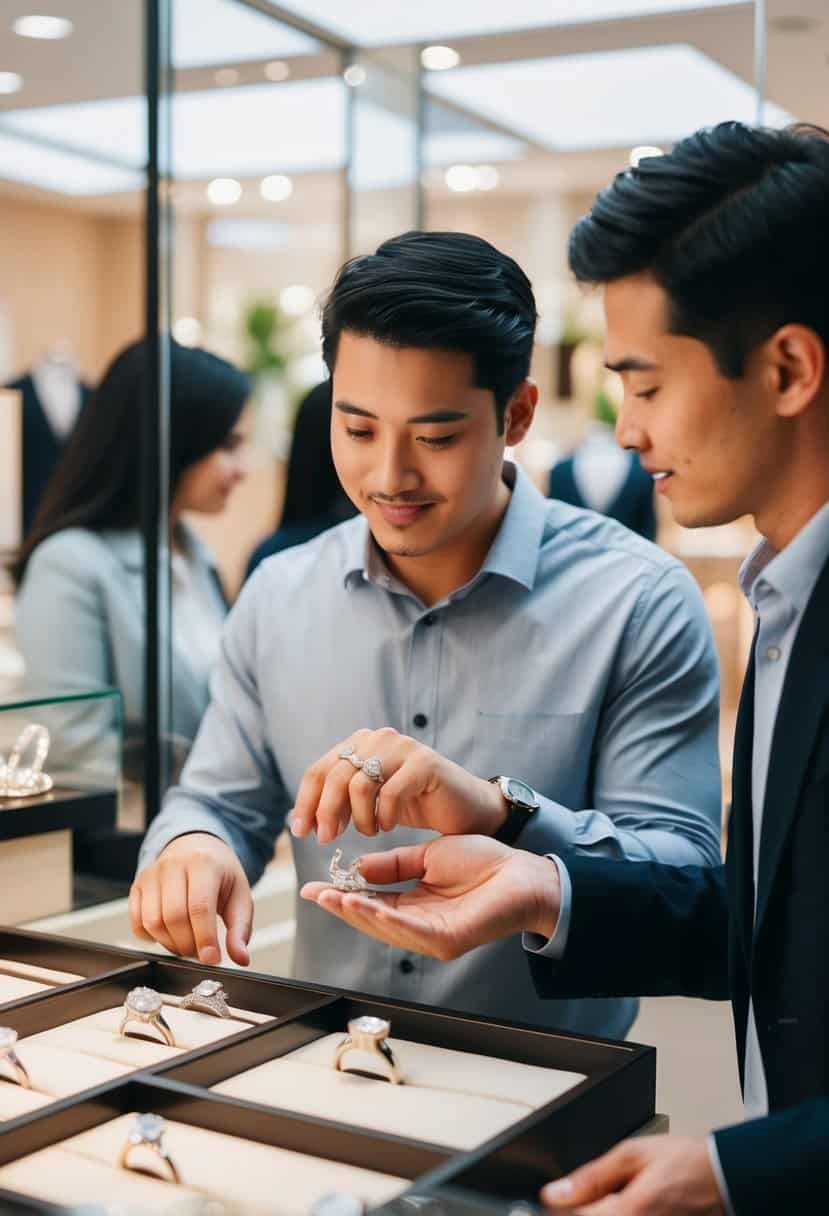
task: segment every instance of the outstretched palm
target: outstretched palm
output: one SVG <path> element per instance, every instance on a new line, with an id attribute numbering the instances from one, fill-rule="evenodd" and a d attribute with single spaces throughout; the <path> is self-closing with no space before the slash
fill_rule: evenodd
<path id="1" fill-rule="evenodd" d="M 455 836 L 438 838 L 425 845 L 405 847 L 384 853 L 366 855 L 360 864 L 363 875 L 373 887 L 417 879 L 417 885 L 405 891 L 366 896 L 340 893 L 325 883 L 307 883 L 300 893 L 359 931 L 400 948 L 448 961 L 478 946 L 529 929 L 550 934 L 559 908 L 557 871 L 550 861 L 510 848 L 486 837 Z"/>

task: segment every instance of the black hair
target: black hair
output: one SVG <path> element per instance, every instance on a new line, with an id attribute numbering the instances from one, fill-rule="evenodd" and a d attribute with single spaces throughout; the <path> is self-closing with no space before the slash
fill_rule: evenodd
<path id="1" fill-rule="evenodd" d="M 337 475 L 331 452 L 330 429 L 332 406 L 332 386 L 329 378 L 308 391 L 298 408 L 290 451 L 283 507 L 280 519 L 280 525 L 312 522 L 326 516 L 335 514 L 345 519 L 356 512 L 347 498 Z"/>
<path id="2" fill-rule="evenodd" d="M 340 335 L 345 330 L 394 346 L 468 353 L 474 361 L 476 386 L 493 391 L 499 432 L 509 400 L 529 371 L 537 313 L 530 281 L 515 261 L 479 237 L 463 233 L 411 231 L 386 241 L 373 254 L 354 258 L 341 267 L 322 312 L 323 358 L 333 375 Z"/>
<path id="3" fill-rule="evenodd" d="M 142 417 L 147 398 L 147 347 L 143 340 L 126 347 L 113 360 L 83 410 L 59 464 L 46 489 L 30 531 L 13 566 L 12 575 L 19 584 L 33 550 L 52 534 L 72 526 L 96 530 L 139 527 L 141 518 L 141 485 Z M 230 363 L 202 349 L 186 348 L 171 340 L 169 346 L 170 404 L 170 499 L 184 470 L 222 445 L 236 424 L 251 390 L 247 377 Z"/>
<path id="4" fill-rule="evenodd" d="M 803 123 L 779 131 L 727 122 L 699 131 L 678 143 L 668 155 L 643 159 L 638 166 L 619 174 L 611 185 L 598 195 L 590 212 L 576 224 L 569 241 L 569 263 L 578 281 L 601 284 L 644 271 L 650 272 L 669 297 L 669 332 L 697 338 L 709 347 L 722 373 L 733 379 L 743 375 L 747 355 L 785 323 L 808 325 L 829 345 L 829 132 Z"/>

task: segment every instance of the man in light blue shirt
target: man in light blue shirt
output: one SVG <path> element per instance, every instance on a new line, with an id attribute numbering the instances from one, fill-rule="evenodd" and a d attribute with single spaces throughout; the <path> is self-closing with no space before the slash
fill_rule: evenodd
<path id="1" fill-rule="evenodd" d="M 323 316 L 324 351 L 333 375 L 332 449 L 340 480 L 363 515 L 264 563 L 244 590 L 228 622 L 210 706 L 185 771 L 147 835 L 131 900 L 134 929 L 179 953 L 217 962 L 216 912 L 226 921 L 230 956 L 246 963 L 251 911 L 249 884 L 260 877 L 300 790 L 322 779 L 316 840 L 305 812 L 297 816 L 292 849 L 300 882 L 326 877 L 335 846 L 353 853 L 424 841 L 429 829 L 508 837 L 538 855 L 572 848 L 599 856 L 700 864 L 719 858 L 720 782 L 717 755 L 718 672 L 701 596 L 682 565 L 610 520 L 544 499 L 503 453 L 527 434 L 538 395 L 527 374 L 536 312 L 528 280 L 513 261 L 473 236 L 407 234 L 342 269 Z M 298 903 L 295 973 L 308 980 L 480 1013 L 619 1037 L 636 1014 L 634 1000 L 539 1001 L 522 957 L 507 943 L 488 945 L 449 965 L 372 941 Z M 516 776 L 536 790 L 539 806 L 518 836 L 508 804 L 489 776 Z M 378 734 L 372 754 L 388 766 L 383 789 L 340 753 L 350 741 Z M 386 812 L 396 785 L 392 757 L 402 748 L 426 781 Z M 430 799 L 428 773 L 434 768 L 444 775 L 442 799 Z"/>

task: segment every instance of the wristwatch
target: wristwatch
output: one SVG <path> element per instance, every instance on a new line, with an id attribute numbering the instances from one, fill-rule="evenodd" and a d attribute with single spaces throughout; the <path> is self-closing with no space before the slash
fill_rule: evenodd
<path id="1" fill-rule="evenodd" d="M 492 783 L 497 785 L 507 805 L 508 812 L 507 817 L 492 839 L 512 846 L 534 813 L 539 809 L 540 804 L 537 794 L 528 784 L 517 778 L 499 775 L 487 779 Z"/>

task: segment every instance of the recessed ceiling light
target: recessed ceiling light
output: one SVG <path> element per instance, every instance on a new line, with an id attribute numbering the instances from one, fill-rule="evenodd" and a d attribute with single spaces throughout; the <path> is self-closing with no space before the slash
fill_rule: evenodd
<path id="1" fill-rule="evenodd" d="M 210 182 L 207 188 L 207 195 L 210 202 L 220 206 L 231 205 L 237 202 L 241 198 L 242 190 L 240 182 L 233 178 L 216 178 Z"/>
<path id="2" fill-rule="evenodd" d="M 172 330 L 174 339 L 182 346 L 191 347 L 196 347 L 200 341 L 202 328 L 198 318 L 187 316 L 181 316 L 174 322 Z"/>
<path id="3" fill-rule="evenodd" d="M 280 202 L 286 200 L 293 193 L 293 183 L 289 176 L 279 174 L 265 176 L 260 185 L 261 196 L 268 201 Z"/>
<path id="4" fill-rule="evenodd" d="M 451 47 L 438 45 L 432 45 L 423 49 L 421 53 L 421 63 L 424 68 L 430 71 L 441 71 L 457 67 L 461 61 L 459 53 Z"/>
<path id="5" fill-rule="evenodd" d="M 353 88 L 359 87 L 365 83 L 367 76 L 365 68 L 358 64 L 353 64 L 346 68 L 343 74 L 343 78 L 347 86 Z"/>
<path id="6" fill-rule="evenodd" d="M 473 166 L 458 164 L 449 167 L 445 173 L 445 181 L 449 191 L 461 193 L 472 192 L 478 188 L 478 170 Z"/>
<path id="7" fill-rule="evenodd" d="M 0 94 L 5 94 L 9 95 L 20 91 L 23 85 L 23 78 L 17 73 L 9 71 L 0 71 Z"/>
<path id="8" fill-rule="evenodd" d="M 236 84 L 240 79 L 240 73 L 238 69 L 231 67 L 226 67 L 217 70 L 214 74 L 214 81 L 216 85 L 224 87 Z"/>
<path id="9" fill-rule="evenodd" d="M 316 297 L 313 287 L 303 284 L 295 284 L 284 287 L 280 293 L 279 301 L 282 311 L 290 316 L 300 316 L 306 313 L 313 307 Z"/>
<path id="10" fill-rule="evenodd" d="M 58 40 L 66 38 L 72 34 L 74 27 L 72 20 L 60 17 L 40 15 L 28 15 L 17 18 L 13 24 L 13 30 L 18 36 L 42 40 Z"/>
<path id="11" fill-rule="evenodd" d="M 284 60 L 274 60 L 265 65 L 264 73 L 267 79 L 277 83 L 286 80 L 290 75 L 290 67 Z"/>
<path id="12" fill-rule="evenodd" d="M 633 148 L 630 154 L 629 160 L 632 167 L 638 166 L 641 160 L 648 158 L 659 157 L 664 155 L 663 149 L 654 145 L 641 145 Z"/>

